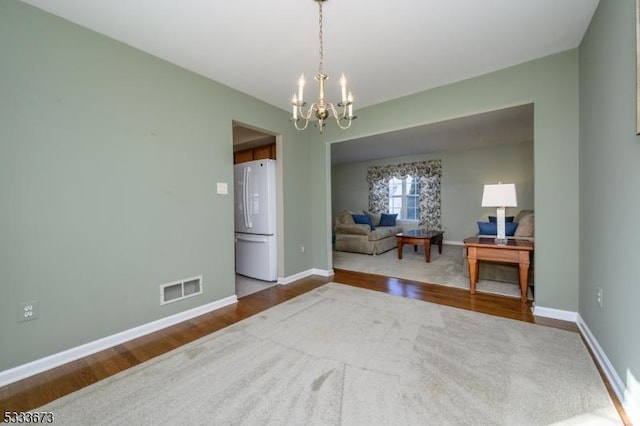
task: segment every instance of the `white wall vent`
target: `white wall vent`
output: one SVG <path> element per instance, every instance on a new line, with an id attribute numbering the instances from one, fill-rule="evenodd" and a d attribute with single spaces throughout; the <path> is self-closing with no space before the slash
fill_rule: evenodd
<path id="1" fill-rule="evenodd" d="M 196 277 L 160 285 L 160 304 L 162 305 L 195 296 L 202 293 L 202 276 Z"/>

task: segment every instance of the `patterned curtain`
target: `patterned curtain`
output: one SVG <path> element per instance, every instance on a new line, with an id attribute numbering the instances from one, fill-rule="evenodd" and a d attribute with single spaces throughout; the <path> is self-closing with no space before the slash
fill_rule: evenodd
<path id="1" fill-rule="evenodd" d="M 430 160 L 428 161 L 369 167 L 367 175 L 369 186 L 369 210 L 374 213 L 388 212 L 389 180 L 393 177 L 400 179 L 405 178 L 410 175 L 419 178 L 420 188 L 419 202 L 420 208 L 420 214 L 419 227 L 434 230 L 441 230 L 441 203 L 440 194 L 442 172 L 441 167 L 441 160 Z"/>

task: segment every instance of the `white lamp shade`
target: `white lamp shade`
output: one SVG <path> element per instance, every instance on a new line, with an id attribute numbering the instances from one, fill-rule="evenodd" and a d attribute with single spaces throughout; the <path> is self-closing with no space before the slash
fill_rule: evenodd
<path id="1" fill-rule="evenodd" d="M 484 188 L 482 200 L 482 207 L 517 207 L 517 200 L 515 184 L 490 184 L 484 185 Z"/>

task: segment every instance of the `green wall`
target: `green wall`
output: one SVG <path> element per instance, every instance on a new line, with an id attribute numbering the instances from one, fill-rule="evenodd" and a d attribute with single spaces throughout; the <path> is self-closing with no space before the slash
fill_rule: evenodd
<path id="1" fill-rule="evenodd" d="M 636 406 L 640 408 L 640 340 L 637 327 L 640 322 L 640 288 L 637 271 L 633 265 L 637 261 L 640 224 L 635 213 L 640 211 L 639 189 L 640 185 L 640 137 L 636 136 L 636 92 L 635 2 L 631 0 L 601 0 L 580 48 L 580 314 L 596 338 L 627 387 L 635 393 Z M 596 300 L 597 287 L 603 289 L 603 308 L 598 307 Z"/>
<path id="2" fill-rule="evenodd" d="M 451 150 L 435 153 L 392 158 L 374 161 L 340 164 L 332 167 L 332 219 L 342 210 L 357 210 L 368 209 L 368 192 L 367 171 L 371 166 L 440 159 L 442 163 L 441 193 L 442 223 L 445 233 L 445 240 L 461 243 L 464 239 L 478 232 L 476 221 L 487 221 L 487 216 L 496 214 L 495 209 L 481 207 L 483 184 L 502 182 L 516 183 L 518 200 L 518 208 L 507 208 L 507 214 L 512 215 L 523 209 L 534 209 L 533 141 L 527 142 L 517 142 L 489 147 L 460 150 Z M 416 228 L 417 223 L 403 223 L 406 229 Z"/>
<path id="3" fill-rule="evenodd" d="M 232 119 L 282 135 L 285 267 L 280 275 L 286 277 L 313 268 L 313 237 L 306 218 L 311 216 L 310 146 L 320 140 L 316 134 L 292 131 L 287 113 L 234 90 L 14 0 L 0 1 L 0 334 L 3 342 L 0 371 L 112 334 L 234 295 L 233 195 L 216 195 L 216 182 L 233 182 L 232 149 Z M 160 307 L 159 284 L 203 274 L 204 295 Z M 40 319 L 17 323 L 18 303 L 34 299 L 40 302 Z M 299 242 L 311 247 L 303 254 L 297 249 Z"/>
<path id="4" fill-rule="evenodd" d="M 534 157 L 536 228 L 536 306 L 576 312 L 578 308 L 578 127 L 578 50 L 573 49 L 568 51 L 474 78 L 387 102 L 357 111 L 359 118 L 348 132 L 340 133 L 331 127 L 326 133 L 327 140 L 333 143 L 444 120 L 534 102 Z M 315 196 L 331 199 L 330 177 L 328 173 L 313 179 L 314 184 L 325 181 L 324 189 L 316 186 Z"/>

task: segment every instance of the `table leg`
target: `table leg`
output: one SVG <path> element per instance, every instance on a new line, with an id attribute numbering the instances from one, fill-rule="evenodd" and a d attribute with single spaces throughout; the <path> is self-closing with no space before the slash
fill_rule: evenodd
<path id="1" fill-rule="evenodd" d="M 428 238 L 427 237 L 424 241 L 425 259 L 428 264 L 430 261 L 430 239 Z"/>
<path id="2" fill-rule="evenodd" d="M 528 272 L 529 264 L 519 264 L 519 276 L 521 295 L 521 302 L 526 303 L 528 298 Z"/>
<path id="3" fill-rule="evenodd" d="M 398 259 L 402 259 L 403 246 L 403 242 L 402 238 L 398 237 L 397 238 L 397 243 Z"/>
<path id="4" fill-rule="evenodd" d="M 438 250 L 439 254 L 443 254 L 442 253 L 443 240 L 441 236 L 438 241 Z"/>
<path id="5" fill-rule="evenodd" d="M 476 293 L 476 286 L 478 278 L 478 262 L 476 256 L 476 251 L 475 247 L 468 247 L 468 253 L 467 257 L 469 266 L 469 271 L 470 293 L 472 295 Z"/>
<path id="6" fill-rule="evenodd" d="M 525 304 L 528 300 L 528 271 L 530 262 L 529 261 L 529 252 L 520 251 L 519 276 L 519 281 L 521 293 L 521 302 Z"/>

